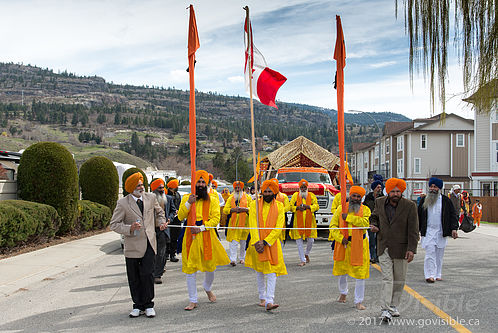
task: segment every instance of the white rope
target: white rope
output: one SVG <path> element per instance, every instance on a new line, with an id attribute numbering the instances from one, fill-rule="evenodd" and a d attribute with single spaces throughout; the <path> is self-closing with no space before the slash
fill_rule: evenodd
<path id="1" fill-rule="evenodd" d="M 207 230 L 208 228 L 214 229 L 233 229 L 254 230 L 271 230 L 275 229 L 286 230 L 337 230 L 343 230 L 352 229 L 350 230 L 358 229 L 363 230 L 370 229 L 370 227 L 362 227 L 340 228 L 317 228 L 319 227 L 311 228 L 285 228 L 287 227 L 279 228 L 251 227 L 224 227 L 220 226 L 214 227 L 209 227 L 205 226 Z M 182 226 L 178 225 L 168 225 L 168 227 L 182 228 L 183 227 L 189 228 L 196 227 L 200 227 L 198 226 L 190 226 L 186 225 Z"/>

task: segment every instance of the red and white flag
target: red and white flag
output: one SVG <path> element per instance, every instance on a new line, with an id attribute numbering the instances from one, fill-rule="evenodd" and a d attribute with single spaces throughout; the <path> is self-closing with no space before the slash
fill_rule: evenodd
<path id="1" fill-rule="evenodd" d="M 252 35 L 252 26 L 249 18 L 247 16 L 244 29 L 245 31 L 245 67 L 244 71 L 245 77 L 245 84 L 247 92 L 250 93 L 249 73 L 252 73 L 252 93 L 253 97 L 259 100 L 263 104 L 277 108 L 275 101 L 276 94 L 279 88 L 283 85 L 287 78 L 278 72 L 268 68 L 264 57 L 254 45 Z M 247 61 L 250 57 L 251 61 Z"/>

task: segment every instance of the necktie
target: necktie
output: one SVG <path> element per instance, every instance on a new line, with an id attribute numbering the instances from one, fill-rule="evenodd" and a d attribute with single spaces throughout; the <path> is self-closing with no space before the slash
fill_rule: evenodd
<path id="1" fill-rule="evenodd" d="M 137 199 L 137 201 L 136 201 L 139 208 L 143 216 L 144 204 L 143 206 L 143 201 L 141 199 Z"/>

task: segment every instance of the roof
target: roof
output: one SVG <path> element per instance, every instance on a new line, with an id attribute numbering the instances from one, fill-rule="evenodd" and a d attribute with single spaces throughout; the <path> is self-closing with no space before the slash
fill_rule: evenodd
<path id="1" fill-rule="evenodd" d="M 494 98 L 497 99 L 498 97 L 498 79 L 496 78 L 479 88 L 476 92 L 469 97 L 462 100 L 470 103 L 474 103 L 474 102 L 478 97 L 482 98 L 482 96 L 488 96 L 488 94 L 490 98 Z"/>
<path id="2" fill-rule="evenodd" d="M 420 118 L 414 119 L 414 123 L 431 123 L 442 120 L 443 114 L 441 113 L 429 118 Z M 453 117 L 458 118 L 469 123 L 472 123 L 472 125 L 474 121 L 471 119 L 465 118 L 460 116 L 453 113 L 448 113 L 450 114 L 446 114 L 443 119 L 449 117 Z M 424 126 L 426 125 L 422 125 L 420 126 Z"/>
<path id="3" fill-rule="evenodd" d="M 408 129 L 413 128 L 413 121 L 408 121 L 410 122 L 385 122 L 384 129 L 384 135 L 389 136 L 398 134 Z"/>
<path id="4" fill-rule="evenodd" d="M 370 147 L 372 147 L 377 143 L 373 142 L 359 142 L 357 143 L 353 143 L 353 152 L 361 151 L 366 149 Z"/>
<path id="5" fill-rule="evenodd" d="M 339 157 L 328 151 L 322 147 L 303 136 L 299 136 L 299 137 L 271 153 L 263 159 L 263 163 L 266 159 L 275 170 L 285 166 L 319 166 L 329 170 L 334 170 L 340 161 Z M 312 162 L 310 163 L 303 163 L 305 162 Z"/>

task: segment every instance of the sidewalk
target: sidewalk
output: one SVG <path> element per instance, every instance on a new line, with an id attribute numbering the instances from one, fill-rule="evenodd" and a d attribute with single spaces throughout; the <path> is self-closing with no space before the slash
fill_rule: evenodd
<path id="1" fill-rule="evenodd" d="M 62 273 L 72 268 L 83 265 L 88 262 L 120 249 L 120 239 L 118 234 L 112 231 L 56 245 L 35 251 L 0 260 L 0 295 L 7 297 L 19 290 L 27 289 L 32 284 L 45 280 Z"/>

